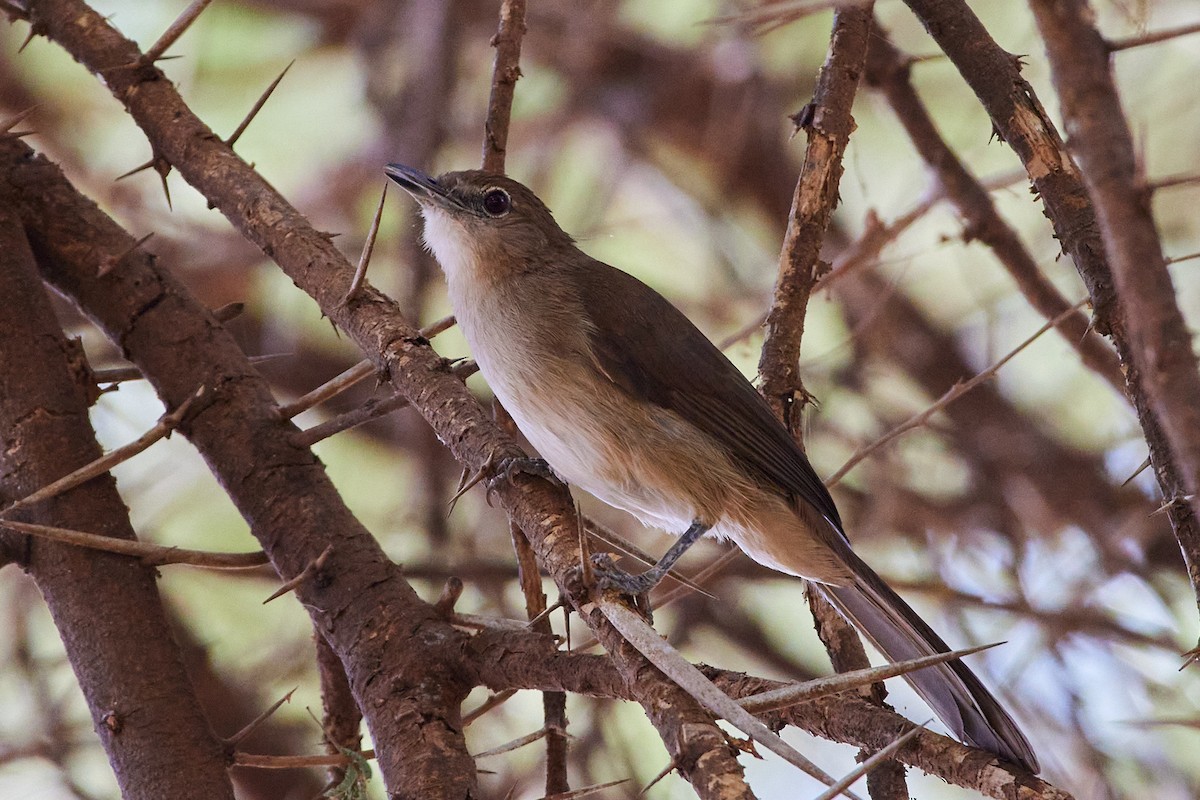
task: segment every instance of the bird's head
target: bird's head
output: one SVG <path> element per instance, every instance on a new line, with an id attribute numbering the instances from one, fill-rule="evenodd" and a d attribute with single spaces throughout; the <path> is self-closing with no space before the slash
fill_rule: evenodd
<path id="1" fill-rule="evenodd" d="M 505 176 L 477 170 L 446 173 L 435 178 L 419 170 L 394 162 L 385 168 L 385 174 L 402 187 L 419 203 L 425 221 L 424 242 L 452 280 L 459 276 L 477 279 L 509 272 L 536 269 L 554 257 L 555 250 L 564 247 L 574 248 L 572 240 L 557 224 L 545 204 L 527 187 Z"/>

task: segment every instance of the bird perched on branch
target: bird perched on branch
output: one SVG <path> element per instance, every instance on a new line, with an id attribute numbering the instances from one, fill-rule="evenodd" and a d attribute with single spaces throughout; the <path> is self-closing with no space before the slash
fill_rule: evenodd
<path id="1" fill-rule="evenodd" d="M 648 524 L 681 536 L 659 563 L 643 574 L 608 576 L 620 589 L 637 594 L 656 584 L 689 546 L 706 533 L 729 539 L 761 565 L 810 580 L 888 658 L 897 662 L 947 651 L 947 644 L 853 551 L 832 498 L 796 442 L 747 379 L 679 310 L 642 282 L 581 252 L 532 191 L 508 177 L 477 171 L 451 172 L 435 178 L 408 166 L 392 163 L 384 171 L 419 203 L 424 219 L 424 241 L 445 272 L 453 311 L 483 375 L 528 440 L 559 476 Z M 907 674 L 906 678 L 957 737 L 1036 772 L 1037 756 L 1009 714 L 961 661 L 955 660 Z"/>

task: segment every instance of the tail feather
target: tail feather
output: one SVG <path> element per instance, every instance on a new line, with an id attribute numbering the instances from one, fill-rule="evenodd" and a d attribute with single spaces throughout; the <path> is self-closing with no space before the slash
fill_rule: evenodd
<path id="1" fill-rule="evenodd" d="M 959 659 L 906 674 L 906 679 L 946 725 L 963 741 L 994 753 L 1037 774 L 1038 761 L 1029 743 L 1012 718 L 976 676 Z M 856 582 L 843 586 L 819 584 L 824 595 L 844 615 L 891 661 L 901 661 L 946 652 L 950 649 L 928 624 L 867 565 L 851 553 Z"/>

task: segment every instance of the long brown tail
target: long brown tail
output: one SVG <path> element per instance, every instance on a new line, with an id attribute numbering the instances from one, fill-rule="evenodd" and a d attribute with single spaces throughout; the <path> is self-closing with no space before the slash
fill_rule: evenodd
<path id="1" fill-rule="evenodd" d="M 942 721 L 963 741 L 994 753 L 1035 773 L 1039 771 L 1037 756 L 1016 723 L 974 674 L 959 659 L 922 669 L 904 676 Z M 851 553 L 851 567 L 857 578 L 855 583 L 844 586 L 818 585 L 827 599 L 857 627 L 891 661 L 901 661 L 946 652 L 950 649 L 928 624 L 867 565 Z"/>

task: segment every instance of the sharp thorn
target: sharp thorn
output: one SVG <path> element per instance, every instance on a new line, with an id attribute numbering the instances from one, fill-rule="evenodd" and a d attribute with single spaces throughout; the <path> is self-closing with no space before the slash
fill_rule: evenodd
<path id="1" fill-rule="evenodd" d="M 225 143 L 232 148 L 264 105 L 295 62 L 294 58 L 269 85 L 256 102 L 243 120 L 235 130 L 228 138 Z"/>

